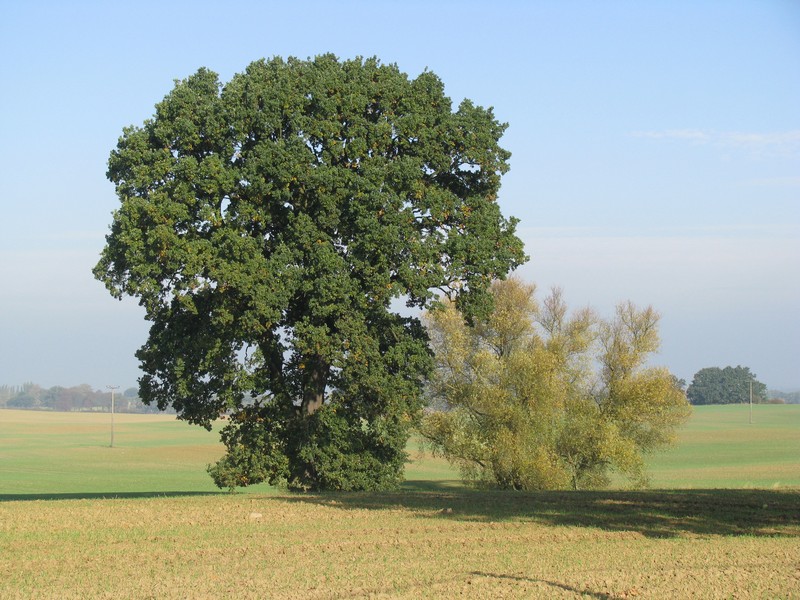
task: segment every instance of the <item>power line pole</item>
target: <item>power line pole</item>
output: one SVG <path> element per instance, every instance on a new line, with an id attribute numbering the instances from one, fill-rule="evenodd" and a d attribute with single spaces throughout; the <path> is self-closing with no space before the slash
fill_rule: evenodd
<path id="1" fill-rule="evenodd" d="M 107 385 L 106 387 L 111 390 L 111 440 L 110 447 L 113 448 L 114 446 L 114 425 L 115 403 L 115 390 L 119 389 L 119 386 L 115 386 Z"/>
<path id="2" fill-rule="evenodd" d="M 752 379 L 750 382 L 750 408 L 749 423 L 752 424 L 753 422 L 753 386 Z"/>

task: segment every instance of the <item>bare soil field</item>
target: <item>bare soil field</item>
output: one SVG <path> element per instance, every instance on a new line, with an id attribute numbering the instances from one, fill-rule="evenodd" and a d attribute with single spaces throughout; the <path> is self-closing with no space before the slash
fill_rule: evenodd
<path id="1" fill-rule="evenodd" d="M 800 495 L 784 491 L 693 491 L 512 494 L 460 491 L 292 496 L 229 494 L 170 497 L 0 502 L 0 598 L 577 598 L 793 598 L 800 594 Z"/>

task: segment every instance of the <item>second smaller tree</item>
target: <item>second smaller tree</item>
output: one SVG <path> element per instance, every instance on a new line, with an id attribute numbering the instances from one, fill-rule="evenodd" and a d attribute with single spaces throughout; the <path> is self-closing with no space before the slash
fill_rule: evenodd
<path id="1" fill-rule="evenodd" d="M 488 319 L 468 325 L 451 305 L 428 314 L 427 319 L 438 368 L 430 390 L 432 404 L 441 409 L 428 414 L 421 429 L 436 451 L 458 466 L 465 478 L 481 484 L 521 490 L 603 487 L 613 470 L 623 474 L 637 487 L 646 484 L 644 455 L 673 442 L 675 429 L 689 417 L 690 407 L 674 376 L 664 368 L 645 368 L 645 361 L 658 348 L 658 314 L 651 308 L 640 310 L 630 303 L 620 304 L 613 319 L 605 321 L 586 308 L 570 316 L 560 290 L 555 290 L 539 306 L 534 297 L 534 287 L 513 279 L 493 284 L 495 311 Z"/>

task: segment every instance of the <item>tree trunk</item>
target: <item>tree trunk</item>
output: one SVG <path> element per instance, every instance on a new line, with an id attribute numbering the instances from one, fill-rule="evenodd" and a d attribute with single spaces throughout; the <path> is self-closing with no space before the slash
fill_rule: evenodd
<path id="1" fill-rule="evenodd" d="M 309 416 L 313 414 L 323 405 L 327 383 L 329 368 L 328 363 L 318 356 L 307 362 L 306 379 L 304 383 L 303 396 L 301 412 L 304 416 Z"/>

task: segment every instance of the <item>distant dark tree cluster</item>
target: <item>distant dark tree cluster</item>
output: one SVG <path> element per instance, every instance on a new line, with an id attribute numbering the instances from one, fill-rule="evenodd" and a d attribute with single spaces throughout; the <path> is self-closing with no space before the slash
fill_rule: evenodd
<path id="1" fill-rule="evenodd" d="M 94 390 L 90 385 L 86 384 L 70 387 L 56 386 L 46 389 L 29 381 L 21 386 L 14 386 L 4 385 L 0 386 L 0 408 L 66 411 L 109 411 L 111 406 L 111 395 L 109 391 Z M 115 411 L 120 412 L 143 413 L 154 413 L 159 412 L 158 408 L 146 405 L 139 399 L 136 388 L 130 388 L 121 393 L 115 395 Z"/>
<path id="2" fill-rule="evenodd" d="M 767 403 L 767 386 L 756 379 L 756 375 L 747 367 L 738 366 L 734 367 L 728 366 L 724 368 L 712 367 L 702 369 L 696 373 L 686 392 L 690 402 L 695 405 L 745 403 L 750 401 L 751 385 L 752 383 L 752 399 L 754 403 Z"/>

